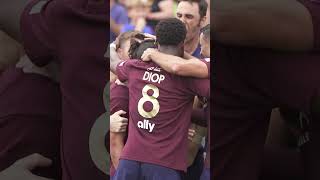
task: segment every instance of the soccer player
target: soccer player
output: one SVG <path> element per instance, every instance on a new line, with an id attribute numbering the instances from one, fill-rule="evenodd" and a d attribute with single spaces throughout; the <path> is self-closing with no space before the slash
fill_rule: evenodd
<path id="1" fill-rule="evenodd" d="M 200 58 L 200 47 L 199 40 L 200 30 L 206 23 L 206 19 L 207 19 L 206 15 L 208 7 L 208 3 L 204 0 L 179 0 L 178 3 L 176 13 L 176 17 L 184 23 L 187 29 L 187 34 L 185 42 L 185 51 L 195 57 Z M 196 180 L 199 175 L 203 167 L 200 167 L 198 164 L 203 165 L 202 158 L 197 158 L 193 165 L 188 168 L 188 172 L 184 180 Z M 203 149 L 200 145 L 197 157 L 203 157 Z"/>
<path id="2" fill-rule="evenodd" d="M 129 95 L 130 96 L 129 105 L 130 118 L 128 139 L 123 151 L 117 172 L 115 176 L 116 180 L 129 178 L 134 180 L 143 177 L 147 179 L 180 179 L 180 171 L 186 171 L 187 166 L 186 162 L 187 152 L 187 133 L 190 122 L 190 116 L 194 94 L 200 94 L 204 96 L 209 96 L 209 87 L 205 80 L 189 78 L 183 78 L 169 74 L 161 69 L 155 63 L 146 63 L 138 60 L 134 60 L 122 62 L 119 60 L 111 60 L 110 67 L 113 72 L 117 69 L 117 75 L 121 81 L 128 79 Z M 156 35 L 160 51 L 181 56 L 183 55 L 183 45 L 186 33 L 186 29 L 182 22 L 174 18 L 162 21 L 157 26 L 156 31 Z M 141 149 L 145 150 L 143 154 L 149 154 L 146 156 L 141 154 Z M 130 72 L 130 76 L 126 76 L 128 72 Z"/>
<path id="3" fill-rule="evenodd" d="M 111 113 L 115 112 L 110 118 L 111 130 L 111 136 L 110 140 L 111 146 L 110 145 L 111 153 L 111 157 L 117 166 L 124 142 L 124 134 L 121 134 L 126 131 L 127 122 L 127 118 L 120 116 L 125 112 L 121 110 L 116 113 L 113 109 L 114 104 L 118 110 L 121 109 L 121 103 L 125 110 L 128 105 L 123 105 L 129 102 L 122 101 L 128 98 L 128 92 L 123 89 L 127 89 L 126 85 L 117 80 L 111 87 Z M 131 46 L 129 50 L 129 55 L 131 59 L 141 59 L 142 53 L 148 48 L 156 48 L 154 39 L 149 39 L 148 37 L 144 37 L 146 39 L 141 41 L 141 40 L 134 38 L 131 41 Z M 198 151 L 198 147 L 201 142 L 201 139 L 199 135 L 195 136 L 195 130 L 189 128 L 188 138 L 193 142 L 189 142 L 188 149 L 189 153 L 188 158 L 188 165 L 192 164 Z M 112 165 L 111 177 L 113 177 L 114 168 Z M 196 138 L 199 142 L 194 145 L 193 144 Z M 202 128 L 195 127 L 199 132 Z M 143 37 L 144 35 L 138 34 Z M 118 90 L 120 92 L 114 92 Z M 202 158 L 201 156 L 196 158 Z M 131 33 L 130 31 L 126 33 Z M 109 48 L 113 48 L 112 46 Z M 201 119 L 201 113 L 200 116 Z M 112 151 L 115 150 L 115 152 Z"/>
<path id="4" fill-rule="evenodd" d="M 177 8 L 176 17 L 183 22 L 186 26 L 187 30 L 187 34 L 185 42 L 185 51 L 195 57 L 200 58 L 200 50 L 199 37 L 201 28 L 205 26 L 206 24 L 206 14 L 208 6 L 206 0 L 179 0 Z"/>
<path id="5" fill-rule="evenodd" d="M 127 130 L 129 106 L 129 94 L 128 89 L 125 84 L 123 84 L 120 82 L 116 82 L 111 84 L 110 89 L 110 114 L 112 114 L 110 118 L 111 125 L 110 132 L 110 153 L 112 162 L 110 172 L 110 176 L 112 179 L 114 178 L 115 170 L 118 167 L 120 155 L 124 146 L 125 142 L 126 132 Z M 113 124 L 111 123 L 116 123 L 114 122 L 118 122 L 118 125 Z M 118 128 L 116 129 L 112 129 L 116 127 Z"/>
<path id="6" fill-rule="evenodd" d="M 0 26 L 11 35 L 17 39 L 22 40 L 26 52 L 34 64 L 41 66 L 45 65 L 52 60 L 58 61 L 61 65 L 61 72 L 60 87 L 62 95 L 62 112 L 61 153 L 63 175 L 62 180 L 86 180 L 91 179 L 100 180 L 108 178 L 106 162 L 108 161 L 107 151 L 105 147 L 105 139 L 101 139 L 100 133 L 108 133 L 106 132 L 100 132 L 108 129 L 99 128 L 100 131 L 91 131 L 97 122 L 104 122 L 107 128 L 109 123 L 103 120 L 106 110 L 103 103 L 103 96 L 104 88 L 109 78 L 109 72 L 106 79 L 106 70 L 108 67 L 108 62 L 104 57 L 109 37 L 107 30 L 108 24 L 108 8 L 109 2 L 104 0 L 78 0 L 52 1 L 34 0 L 30 2 L 14 0 L 0 3 Z"/>
<path id="7" fill-rule="evenodd" d="M 151 60 L 156 63 L 167 71 L 172 73 L 183 76 L 190 76 L 202 78 L 209 78 L 210 72 L 210 62 L 208 58 L 207 61 L 202 61 L 198 59 L 191 56 L 186 55 L 186 58 L 191 58 L 187 60 L 187 61 L 178 56 L 174 56 L 159 52 L 158 50 L 152 49 L 147 49 L 142 56 L 143 61 L 149 61 Z M 200 36 L 201 54 L 204 57 L 210 58 L 210 25 L 203 28 Z M 207 150 L 207 154 L 205 162 L 205 169 L 202 175 L 201 179 L 210 179 L 210 171 L 209 173 L 210 165 L 210 105 L 206 109 L 206 114 L 207 122 L 209 125 L 208 132 L 208 141 L 207 141 L 209 145 Z"/>

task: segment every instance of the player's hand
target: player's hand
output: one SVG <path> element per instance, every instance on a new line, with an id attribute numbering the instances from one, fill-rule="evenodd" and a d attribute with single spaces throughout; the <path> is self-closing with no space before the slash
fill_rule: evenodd
<path id="1" fill-rule="evenodd" d="M 196 131 L 193 129 L 189 129 L 188 132 L 188 139 L 192 141 L 195 135 L 196 135 Z"/>
<path id="2" fill-rule="evenodd" d="M 145 40 L 149 40 L 147 39 L 156 40 L 156 36 L 148 33 L 143 33 L 145 37 L 144 41 Z"/>
<path id="3" fill-rule="evenodd" d="M 145 50 L 141 57 L 142 60 L 145 61 L 151 61 L 152 60 L 151 57 L 152 54 L 158 51 L 158 50 L 153 48 L 149 48 Z"/>
<path id="4" fill-rule="evenodd" d="M 121 116 L 127 113 L 126 112 L 122 110 L 120 110 L 116 112 L 110 116 L 110 131 L 114 133 L 125 132 L 126 132 L 127 127 L 128 123 L 128 119 L 124 117 Z"/>
<path id="5" fill-rule="evenodd" d="M 46 178 L 35 175 L 31 173 L 32 170 L 38 167 L 47 167 L 51 165 L 52 161 L 51 160 L 44 157 L 39 154 L 33 154 L 31 155 L 16 161 L 15 163 L 8 168 L 0 172 L 0 179 L 3 180 L 54 180 L 52 179 Z"/>

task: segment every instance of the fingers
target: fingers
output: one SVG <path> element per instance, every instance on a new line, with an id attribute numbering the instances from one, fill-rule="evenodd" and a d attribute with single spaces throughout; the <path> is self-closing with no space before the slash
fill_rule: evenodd
<path id="1" fill-rule="evenodd" d="M 41 155 L 36 153 L 21 159 L 15 162 L 15 166 L 16 165 L 28 170 L 32 170 L 36 168 L 37 167 L 47 167 L 51 165 L 52 163 L 53 162 L 49 159 Z"/>
<path id="2" fill-rule="evenodd" d="M 119 129 L 118 132 L 121 133 L 128 131 L 127 130 L 127 128 L 125 127 L 123 127 Z"/>
<path id="3" fill-rule="evenodd" d="M 152 35 L 148 33 L 144 33 L 145 37 L 148 38 L 152 39 L 156 39 L 156 36 Z"/>
<path id="4" fill-rule="evenodd" d="M 189 135 L 194 136 L 196 132 L 194 129 L 189 129 L 188 132 Z"/>
<path id="5" fill-rule="evenodd" d="M 121 122 L 123 124 L 128 124 L 128 119 L 126 118 L 121 117 L 120 123 Z"/>
<path id="6" fill-rule="evenodd" d="M 126 112 L 122 110 L 120 110 L 114 113 L 115 114 L 120 116 L 126 114 Z"/>
<path id="7" fill-rule="evenodd" d="M 150 61 L 151 59 L 149 56 L 150 53 L 149 53 L 148 49 L 144 51 L 141 57 L 142 60 L 145 61 Z"/>
<path id="8" fill-rule="evenodd" d="M 189 129 L 188 132 L 188 139 L 191 140 L 193 139 L 196 133 L 197 132 L 193 129 Z"/>

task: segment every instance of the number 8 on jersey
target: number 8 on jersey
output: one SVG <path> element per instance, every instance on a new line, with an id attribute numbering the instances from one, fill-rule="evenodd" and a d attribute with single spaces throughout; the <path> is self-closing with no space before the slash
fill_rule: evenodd
<path id="1" fill-rule="evenodd" d="M 142 95 L 143 97 L 139 100 L 138 105 L 138 111 L 141 116 L 145 118 L 152 118 L 156 116 L 158 114 L 160 107 L 159 103 L 157 99 L 159 96 L 159 90 L 156 86 L 151 84 L 146 84 L 142 90 Z M 145 111 L 144 107 L 143 107 L 146 102 L 151 102 L 153 106 L 152 110 L 149 112 Z M 151 96 L 147 94 L 149 90 L 152 90 L 153 92 L 153 94 Z"/>

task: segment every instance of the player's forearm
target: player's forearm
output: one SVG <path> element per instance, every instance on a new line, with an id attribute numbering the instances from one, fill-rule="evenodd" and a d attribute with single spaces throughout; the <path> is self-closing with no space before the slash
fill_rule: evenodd
<path id="1" fill-rule="evenodd" d="M 166 71 L 170 73 L 176 74 L 175 73 L 173 68 L 177 63 L 180 64 L 183 59 L 179 57 L 166 54 L 162 53 L 158 51 L 154 51 L 154 52 L 150 54 L 150 58 L 153 59 L 151 60 L 157 64 Z"/>
<path id="2" fill-rule="evenodd" d="M 121 153 L 124 146 L 124 141 L 125 133 L 114 133 L 110 132 L 110 154 L 112 162 L 115 168 L 116 167 L 118 166 Z"/>
<path id="3" fill-rule="evenodd" d="M 296 0 L 259 0 L 255 1 L 247 0 L 240 1 L 228 0 L 218 0 L 216 1 L 212 1 L 213 23 L 212 25 L 213 29 L 213 39 L 226 44 L 251 46 L 277 49 L 284 50 L 306 50 L 312 48 L 313 44 L 313 33 L 312 20 L 308 11 L 303 5 Z"/>
<path id="4" fill-rule="evenodd" d="M 166 54 L 156 51 L 151 54 L 151 59 L 156 63 L 162 68 L 168 72 L 174 74 L 182 76 L 189 76 L 201 78 L 205 78 L 208 77 L 208 70 L 205 64 L 198 59 L 194 57 L 191 57 L 186 54 L 184 55 L 192 59 L 187 60 L 180 57 Z"/>

